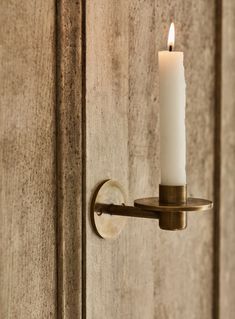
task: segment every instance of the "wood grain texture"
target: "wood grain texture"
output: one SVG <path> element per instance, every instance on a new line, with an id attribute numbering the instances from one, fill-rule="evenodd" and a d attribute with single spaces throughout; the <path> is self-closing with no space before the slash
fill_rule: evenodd
<path id="1" fill-rule="evenodd" d="M 222 82 L 221 125 L 221 185 L 220 190 L 221 194 L 220 213 L 220 218 L 221 222 L 220 229 L 221 236 L 220 275 L 220 318 L 235 318 L 235 257 L 235 235 L 234 231 L 235 225 L 235 174 L 234 170 L 235 164 L 235 97 L 234 93 L 235 81 L 235 68 L 234 70 L 235 58 L 234 42 L 235 36 L 235 3 L 231 0 L 223 0 L 222 17 L 223 21 L 222 28 Z"/>
<path id="2" fill-rule="evenodd" d="M 28 1 L 2 0 L 0 6 L 0 50 L 1 54 L 0 87 L 1 104 L 0 111 L 0 255 L 0 318 L 9 319 L 55 318 L 56 312 L 56 283 L 55 212 L 55 119 L 54 60 L 54 1 Z"/>
<path id="3" fill-rule="evenodd" d="M 187 87 L 187 142 L 188 152 L 187 163 L 189 191 L 192 195 L 211 198 L 213 193 L 213 148 L 214 116 L 213 112 L 214 100 L 214 1 L 182 1 L 180 7 L 177 1 L 120 1 L 117 6 L 116 1 L 87 1 L 87 99 L 86 112 L 87 150 L 86 177 L 87 204 L 87 266 L 86 313 L 88 319 L 111 318 L 141 319 L 164 318 L 212 318 L 213 246 L 213 213 L 190 216 L 188 229 L 183 232 L 170 233 L 161 231 L 156 221 L 138 220 L 129 220 L 125 230 L 116 241 L 105 241 L 97 237 L 91 229 L 89 211 L 89 202 L 96 185 L 106 178 L 118 179 L 128 191 L 128 203 L 132 203 L 135 198 L 146 196 L 153 196 L 158 193 L 159 173 L 159 143 L 158 139 L 159 123 L 157 51 L 166 47 L 167 34 L 171 17 L 176 22 L 177 40 L 176 49 L 184 50 Z"/>
<path id="4" fill-rule="evenodd" d="M 128 235 L 125 231 L 122 237 L 116 241 L 104 241 L 93 232 L 90 222 L 90 200 L 97 185 L 104 180 L 110 178 L 118 180 L 128 190 L 128 78 L 128 1 L 124 0 L 116 1 L 108 1 L 104 0 L 94 1 L 88 0 L 86 9 L 87 13 L 86 21 L 87 37 L 87 59 L 86 72 L 87 82 L 86 111 L 86 130 L 87 134 L 86 153 L 87 158 L 86 165 L 86 186 L 87 216 L 86 243 L 87 247 L 86 278 L 86 312 L 87 318 L 129 318 L 129 314 L 132 310 L 129 305 L 129 298 L 128 294 L 131 288 L 126 270 L 129 266 L 126 256 L 129 251 Z"/>
<path id="5" fill-rule="evenodd" d="M 83 91 L 82 86 L 82 47 L 81 43 L 82 37 L 82 1 L 64 0 L 60 0 L 57 6 L 57 188 L 58 224 L 58 318 L 68 319 L 81 318 L 82 264 L 82 154 L 82 95 Z"/>
<path id="6" fill-rule="evenodd" d="M 187 129 L 187 179 L 189 195 L 212 198 L 213 190 L 213 165 L 214 101 L 214 42 L 215 38 L 214 29 L 214 1 L 183 1 L 180 8 L 174 0 L 168 10 L 164 10 L 164 2 L 160 4 L 156 11 L 158 24 L 157 31 L 157 39 L 160 49 L 164 47 L 169 23 L 167 18 L 171 15 L 176 24 L 176 48 L 185 51 L 184 61 L 186 75 L 187 91 L 186 125 Z M 185 233 L 160 233 L 157 249 L 160 256 L 156 259 L 155 292 L 158 302 L 155 308 L 155 314 L 163 317 L 186 318 L 211 318 L 213 306 L 212 302 L 213 262 L 213 253 L 212 249 L 213 237 L 213 214 L 212 212 L 199 215 L 189 214 L 188 227 Z M 202 27 L 206 24 L 207 28 Z"/>

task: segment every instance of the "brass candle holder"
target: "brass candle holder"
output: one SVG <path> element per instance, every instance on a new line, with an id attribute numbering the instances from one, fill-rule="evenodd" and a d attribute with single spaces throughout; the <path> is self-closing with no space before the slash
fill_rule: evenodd
<path id="1" fill-rule="evenodd" d="M 158 219 L 160 228 L 164 230 L 184 230 L 187 226 L 187 212 L 192 212 L 209 210 L 213 207 L 213 203 L 208 200 L 197 198 L 187 198 L 187 186 L 173 186 L 159 185 L 159 197 L 154 197 L 138 199 L 134 200 L 134 206 L 126 206 L 126 196 L 124 190 L 118 182 L 112 180 L 108 180 L 100 184 L 94 194 L 91 205 L 91 212 L 92 222 L 97 234 L 104 238 L 114 238 L 118 236 L 124 227 L 126 222 L 126 217 Z"/>

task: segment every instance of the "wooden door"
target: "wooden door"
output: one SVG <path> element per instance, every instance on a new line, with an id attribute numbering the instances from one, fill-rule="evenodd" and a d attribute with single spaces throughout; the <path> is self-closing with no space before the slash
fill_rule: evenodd
<path id="1" fill-rule="evenodd" d="M 98 319 L 229 318 L 234 318 L 234 235 L 234 166 L 235 162 L 234 141 L 234 56 L 234 27 L 235 7 L 232 0 L 165 1 L 161 0 L 100 0 L 20 1 L 1 1 L 0 8 L 0 57 L 1 61 L 0 84 L 0 182 L 0 318 L 59 318 L 70 319 L 77 318 Z M 180 232 L 160 231 L 157 221 L 129 219 L 123 233 L 114 241 L 103 240 L 94 233 L 90 220 L 91 198 L 97 185 L 105 179 L 117 179 L 126 189 L 128 205 L 136 198 L 157 195 L 159 180 L 159 108 L 157 52 L 165 48 L 168 29 L 172 18 L 176 25 L 176 49 L 184 51 L 187 88 L 187 175 L 190 194 L 214 199 L 215 207 L 214 212 L 190 215 L 187 230 Z"/>

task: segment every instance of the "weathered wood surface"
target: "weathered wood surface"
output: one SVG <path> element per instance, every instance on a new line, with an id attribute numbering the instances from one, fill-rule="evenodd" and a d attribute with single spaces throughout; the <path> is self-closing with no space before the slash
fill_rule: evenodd
<path id="1" fill-rule="evenodd" d="M 82 47 L 81 43 L 82 39 L 82 8 L 81 1 L 65 0 L 58 1 L 57 14 L 57 124 L 57 187 L 58 227 L 58 318 L 68 319 L 81 318 L 82 304 L 81 300 L 82 292 L 82 212 L 82 157 L 81 153 L 82 145 L 82 96 L 83 92 L 82 87 Z"/>
<path id="2" fill-rule="evenodd" d="M 182 1 L 180 7 L 177 1 L 145 1 L 104 1 L 87 1 L 87 73 L 86 120 L 87 142 L 86 185 L 87 211 L 86 244 L 87 248 L 86 275 L 87 284 L 86 291 L 87 319 L 112 318 L 152 318 L 212 318 L 213 246 L 213 213 L 190 216 L 188 229 L 183 232 L 170 233 L 161 231 L 156 221 L 130 220 L 121 236 L 115 241 L 105 241 L 95 236 L 90 224 L 89 205 L 91 196 L 97 184 L 108 177 L 119 180 L 127 190 L 129 204 L 137 197 L 157 195 L 159 179 L 159 144 L 158 140 L 159 122 L 157 54 L 158 50 L 165 48 L 170 19 L 173 18 L 176 24 L 177 38 L 176 49 L 184 50 L 187 85 L 187 113 L 188 181 L 190 194 L 212 198 L 213 190 L 213 163 L 214 49 L 214 1 Z"/>
<path id="3" fill-rule="evenodd" d="M 215 21 L 214 1 L 182 1 L 180 7 L 176 0 L 170 2 L 147 0 L 95 1 L 87 0 L 86 5 L 87 50 L 86 93 L 86 149 L 86 179 L 82 182 L 86 189 L 86 237 L 83 243 L 87 253 L 83 261 L 85 269 L 83 307 L 88 319 L 119 318 L 212 318 L 213 246 L 213 214 L 190 215 L 188 230 L 178 233 L 168 233 L 160 230 L 156 221 L 130 219 L 122 235 L 115 241 L 105 241 L 95 236 L 90 224 L 90 198 L 99 182 L 108 178 L 116 179 L 127 189 L 128 204 L 138 197 L 158 194 L 159 171 L 159 123 L 157 51 L 165 48 L 170 18 L 175 19 L 177 35 L 176 49 L 184 50 L 187 84 L 187 118 L 188 182 L 190 194 L 212 198 L 213 190 L 214 71 Z M 0 242 L 0 318 L 80 318 L 82 311 L 81 293 L 82 179 L 81 147 L 82 107 L 85 95 L 82 79 L 82 22 L 81 1 L 63 0 L 57 3 L 57 55 L 55 55 L 55 3 L 39 1 L 29 3 L 3 0 L 0 6 L 1 29 L 0 34 L 0 157 Z M 235 163 L 234 142 L 234 103 L 233 91 L 235 74 L 231 67 L 234 63 L 234 25 L 235 7 L 232 0 L 223 0 L 221 156 L 220 229 L 220 318 L 234 318 L 235 265 L 234 260 L 234 167 Z M 56 226 L 58 226 L 58 251 L 56 251 Z M 55 77 L 57 73 L 57 87 L 55 91 Z M 56 252 L 58 259 L 58 269 L 56 269 Z"/>
<path id="4" fill-rule="evenodd" d="M 128 278 L 129 260 L 126 255 L 129 251 L 128 232 L 124 232 L 122 237 L 116 241 L 105 241 L 97 237 L 91 228 L 89 206 L 91 197 L 97 185 L 104 180 L 110 178 L 116 179 L 128 190 L 128 0 L 117 1 L 87 1 L 87 28 L 87 59 L 86 72 L 87 82 L 86 111 L 86 137 L 87 141 L 86 158 L 86 182 L 87 220 L 86 239 L 87 253 L 86 268 L 87 318 L 128 318 L 128 313 L 132 310 L 129 303 L 130 299 L 128 292 L 135 287 L 128 287 L 130 283 Z M 120 295 L 124 296 L 121 303 Z"/>
<path id="5" fill-rule="evenodd" d="M 55 125 L 54 54 L 54 1 L 17 1 L 2 0 L 0 6 L 0 84 L 0 208 L 0 318 L 9 319 L 55 318 L 56 312 L 56 287 L 55 208 Z"/>
<path id="6" fill-rule="evenodd" d="M 235 36 L 235 2 L 232 0 L 223 0 L 222 31 L 222 89 L 221 118 L 221 178 L 220 193 L 221 191 L 220 214 L 221 225 L 220 232 L 221 236 L 220 259 L 220 318 L 235 318 L 235 313 L 235 240 L 235 170 L 235 97 L 234 93 L 235 81 L 235 68 L 234 70 L 235 58 L 234 42 Z"/>

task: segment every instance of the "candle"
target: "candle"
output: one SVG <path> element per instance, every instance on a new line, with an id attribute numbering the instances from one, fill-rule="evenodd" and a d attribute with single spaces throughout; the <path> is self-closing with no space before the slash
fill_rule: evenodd
<path id="1" fill-rule="evenodd" d="M 179 52 L 173 51 L 174 47 L 175 35 L 174 24 L 172 23 L 170 27 L 168 38 L 168 51 L 161 51 L 158 53 L 159 65 L 159 77 L 160 83 L 159 88 L 160 92 L 160 157 L 161 179 L 161 185 L 186 185 L 186 137 L 185 120 L 186 88 L 183 61 L 183 52 Z"/>

